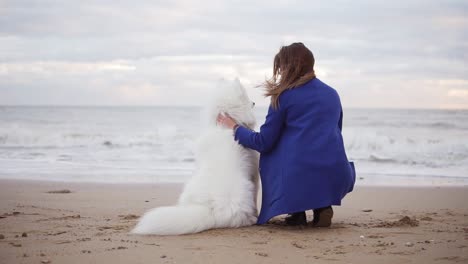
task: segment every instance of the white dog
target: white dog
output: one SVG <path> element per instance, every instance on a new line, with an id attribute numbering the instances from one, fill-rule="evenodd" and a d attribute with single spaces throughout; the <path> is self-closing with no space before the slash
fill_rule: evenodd
<path id="1" fill-rule="evenodd" d="M 131 233 L 138 234 L 176 235 L 182 234 L 195 233 L 214 228 L 233 228 L 251 225 L 257 221 L 257 208 L 256 203 L 258 184 L 258 156 L 255 151 L 242 147 L 233 139 L 233 131 L 216 125 L 217 114 L 223 112 L 227 113 L 240 124 L 253 129 L 255 125 L 255 118 L 253 114 L 253 107 L 254 103 L 250 101 L 244 88 L 238 79 L 231 81 L 221 81 L 216 89 L 213 104 L 205 112 L 208 121 L 199 139 L 195 155 L 197 165 L 197 169 L 192 178 L 187 182 L 177 205 L 173 206 L 155 208 L 145 213 Z"/>

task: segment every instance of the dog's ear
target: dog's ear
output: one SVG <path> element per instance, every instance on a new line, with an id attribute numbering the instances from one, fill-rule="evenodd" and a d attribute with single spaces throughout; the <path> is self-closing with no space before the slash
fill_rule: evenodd
<path id="1" fill-rule="evenodd" d="M 243 86 L 238 77 L 237 77 L 233 80 L 233 84 L 240 93 L 242 95 L 246 94 L 245 93 L 245 90 Z"/>
<path id="2" fill-rule="evenodd" d="M 216 84 L 218 88 L 222 88 L 226 87 L 226 79 L 222 77 L 223 78 L 219 78 L 216 83 Z"/>
<path id="3" fill-rule="evenodd" d="M 243 88 L 239 78 L 237 77 L 233 80 L 235 81 L 233 81 L 237 88 L 243 91 Z"/>

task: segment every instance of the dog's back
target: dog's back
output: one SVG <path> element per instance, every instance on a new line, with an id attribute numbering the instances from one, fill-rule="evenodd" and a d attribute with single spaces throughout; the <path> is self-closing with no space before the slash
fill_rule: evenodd
<path id="1" fill-rule="evenodd" d="M 258 176 L 258 155 L 252 150 L 244 148 L 235 141 L 231 130 L 219 127 L 213 123 L 206 126 L 198 142 L 195 155 L 198 169 L 191 179 L 187 182 L 176 206 L 155 208 L 145 214 L 132 232 L 138 234 L 175 235 L 179 234 L 194 233 L 213 228 L 246 226 L 254 224 L 257 217 L 256 201 Z M 220 100 L 220 106 L 214 107 L 210 116 L 216 116 L 212 113 L 226 112 L 232 115 L 239 122 L 252 127 L 255 121 L 252 111 L 250 103 L 244 89 L 238 80 L 230 86 L 225 101 Z"/>

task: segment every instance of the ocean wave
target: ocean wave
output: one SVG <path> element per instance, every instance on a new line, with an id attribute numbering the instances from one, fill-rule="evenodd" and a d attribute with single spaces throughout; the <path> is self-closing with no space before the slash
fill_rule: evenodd
<path id="1" fill-rule="evenodd" d="M 46 131 L 39 132 L 23 131 L 0 132 L 0 147 L 21 147 L 25 148 L 32 147 L 54 148 L 75 147 L 99 147 L 122 148 L 145 147 L 162 147 L 170 145 L 185 145 L 195 140 L 195 136 L 187 131 L 181 131 L 165 129 L 151 133 L 124 133 L 120 134 L 116 133 L 82 133 L 68 132 Z"/>
<path id="2" fill-rule="evenodd" d="M 380 130 L 376 131 L 368 130 L 348 130 L 345 134 L 345 146 L 347 153 L 350 158 L 376 164 L 415 167 L 438 168 L 448 168 L 464 166 L 468 163 L 468 134 L 461 133 L 456 136 L 448 136 L 447 132 L 441 133 L 421 133 L 417 131 L 403 131 L 407 133 L 402 133 L 398 130 Z"/>
<path id="3" fill-rule="evenodd" d="M 96 174 L 97 170 L 104 175 L 119 175 L 127 173 L 137 181 L 143 173 L 150 176 L 164 168 L 171 168 L 164 175 L 179 168 L 192 169 L 195 165 L 193 149 L 200 130 L 199 110 L 180 108 L 59 108 L 14 108 L 6 107 L 0 114 L 0 160 L 4 174 L 6 166 L 17 175 L 36 175 L 41 167 L 43 172 L 53 178 L 72 174 L 78 171 L 84 175 Z M 465 175 L 468 170 L 468 111 L 461 112 L 432 110 L 427 111 L 399 110 L 357 111 L 345 111 L 343 127 L 343 133 L 346 151 L 350 160 L 355 160 L 358 173 L 371 173 L 406 174 Z M 266 109 L 256 112 L 259 126 L 264 120 Z"/>
<path id="4" fill-rule="evenodd" d="M 394 159 L 390 158 L 382 157 L 377 156 L 377 155 L 372 154 L 370 155 L 368 160 L 373 162 L 384 163 L 397 163 L 398 161 Z"/>
<path id="5" fill-rule="evenodd" d="M 425 128 L 430 129 L 453 129 L 464 130 L 468 129 L 468 125 L 463 123 L 458 123 L 438 121 L 432 122 L 412 122 L 397 120 L 389 120 L 385 121 L 371 121 L 362 123 L 367 127 L 379 127 L 402 128 L 417 128 L 421 129 Z M 358 120 L 360 119 L 355 119 Z M 366 119 L 361 119 L 364 120 Z"/>
<path id="6" fill-rule="evenodd" d="M 384 164 L 398 166 L 414 167 L 437 168 L 447 168 L 452 167 L 458 165 L 455 163 L 446 161 L 438 159 L 428 159 L 426 158 L 422 159 L 417 157 L 415 158 L 411 158 L 404 156 L 400 158 L 395 158 L 381 157 L 374 154 L 370 154 L 367 158 L 358 158 L 353 160 L 355 160 L 373 163 L 378 164 Z"/>

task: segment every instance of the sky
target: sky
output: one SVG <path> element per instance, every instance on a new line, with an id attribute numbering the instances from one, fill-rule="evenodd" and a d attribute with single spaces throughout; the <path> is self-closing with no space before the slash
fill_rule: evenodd
<path id="1" fill-rule="evenodd" d="M 269 101 L 258 86 L 271 75 L 273 58 L 281 46 L 301 41 L 314 53 L 318 78 L 335 88 L 340 95 L 343 106 L 351 108 L 431 108 L 468 109 L 468 1 L 418 0 L 290 1 L 221 1 L 170 0 L 166 1 L 70 0 L 0 0 L 0 105 L 175 105 L 180 106 L 203 105 L 219 78 L 239 78 L 257 105 L 268 105 Z"/>

